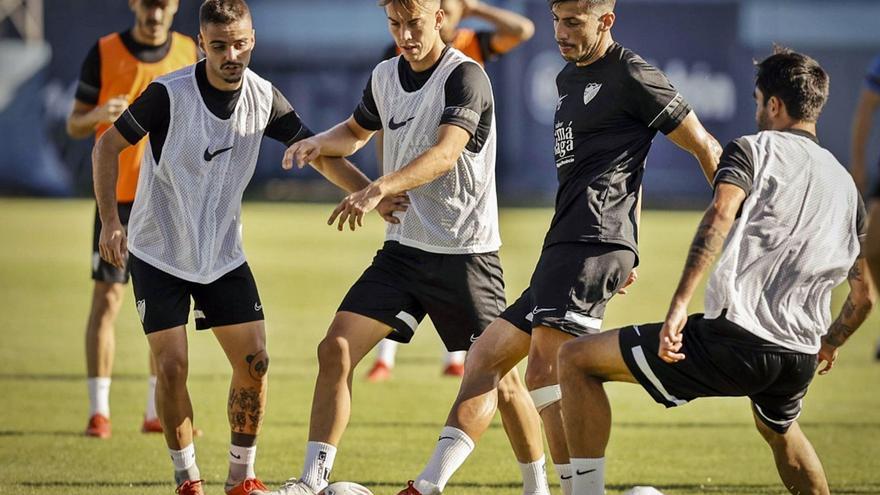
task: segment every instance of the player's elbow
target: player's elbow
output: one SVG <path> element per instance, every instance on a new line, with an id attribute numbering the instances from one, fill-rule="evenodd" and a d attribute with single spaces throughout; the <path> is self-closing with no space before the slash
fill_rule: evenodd
<path id="1" fill-rule="evenodd" d="M 534 23 L 530 20 L 525 18 L 519 23 L 517 31 L 515 34 L 521 43 L 527 41 L 533 37 L 535 32 L 535 28 Z"/>

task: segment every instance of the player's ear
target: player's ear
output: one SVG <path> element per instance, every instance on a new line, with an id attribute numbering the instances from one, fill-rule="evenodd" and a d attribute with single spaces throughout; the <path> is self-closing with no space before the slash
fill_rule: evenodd
<path id="1" fill-rule="evenodd" d="M 201 31 L 197 34 L 197 44 L 202 53 L 206 55 L 207 53 L 207 48 L 204 41 Z"/>
<path id="2" fill-rule="evenodd" d="M 442 8 L 435 13 L 435 30 L 439 30 L 441 29 L 444 22 L 446 15 Z"/>
<path id="3" fill-rule="evenodd" d="M 614 12 L 609 12 L 599 17 L 600 25 L 600 31 L 605 32 L 610 31 L 615 21 L 616 17 Z"/>
<path id="4" fill-rule="evenodd" d="M 780 98 L 774 95 L 769 98 L 767 102 L 768 112 L 773 117 L 778 117 L 783 113 L 784 109 L 784 105 Z"/>

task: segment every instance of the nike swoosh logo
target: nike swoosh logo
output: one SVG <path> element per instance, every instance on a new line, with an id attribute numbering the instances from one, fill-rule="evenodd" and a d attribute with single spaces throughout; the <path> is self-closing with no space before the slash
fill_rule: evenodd
<path id="1" fill-rule="evenodd" d="M 233 453 L 231 451 L 229 452 L 231 456 L 239 460 L 241 460 L 242 457 Z"/>
<path id="2" fill-rule="evenodd" d="M 438 438 L 438 442 L 444 440 L 444 439 L 455 440 L 455 438 L 453 437 L 446 436 L 442 436 Z"/>
<path id="3" fill-rule="evenodd" d="M 404 126 L 410 121 L 414 119 L 414 117 L 411 117 L 407 119 L 402 122 L 398 123 L 394 121 L 394 117 L 392 117 L 388 125 L 391 130 L 395 130 L 400 128 Z"/>
<path id="4" fill-rule="evenodd" d="M 560 475 L 560 477 L 563 481 L 564 480 L 572 479 L 573 476 L 569 475 L 569 476 Z"/>
<path id="5" fill-rule="evenodd" d="M 545 312 L 551 311 L 555 311 L 557 309 L 555 308 L 538 308 L 536 307 L 532 312 L 533 316 L 534 315 Z"/>
<path id="6" fill-rule="evenodd" d="M 476 342 L 476 341 L 478 337 L 474 334 L 473 333 L 470 337 L 470 342 L 472 343 Z"/>
<path id="7" fill-rule="evenodd" d="M 208 162 L 212 161 L 215 157 L 225 152 L 229 151 L 234 147 L 230 147 L 226 148 L 220 149 L 212 153 L 209 150 L 207 147 L 204 154 L 204 161 Z"/>
<path id="8" fill-rule="evenodd" d="M 254 308 L 254 310 L 258 312 L 262 310 L 262 305 L 258 303 L 255 303 Z"/>
<path id="9" fill-rule="evenodd" d="M 591 469 L 589 470 L 583 471 L 583 472 L 579 470 L 576 470 L 576 474 L 580 476 L 583 475 L 591 473 L 596 471 L 596 469 Z"/>

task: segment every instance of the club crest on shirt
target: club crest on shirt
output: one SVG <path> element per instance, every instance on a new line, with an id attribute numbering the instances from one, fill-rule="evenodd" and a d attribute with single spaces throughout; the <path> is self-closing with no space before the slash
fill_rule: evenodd
<path id="1" fill-rule="evenodd" d="M 594 99 L 602 87 L 602 83 L 590 83 L 586 85 L 584 93 L 584 106 L 588 105 L 592 99 Z"/>

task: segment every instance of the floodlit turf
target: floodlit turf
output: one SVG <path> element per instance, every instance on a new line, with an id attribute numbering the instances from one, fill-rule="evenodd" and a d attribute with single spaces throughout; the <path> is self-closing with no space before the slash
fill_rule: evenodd
<path id="1" fill-rule="evenodd" d="M 117 329 L 116 366 L 111 398 L 114 434 L 108 442 L 81 437 L 87 418 L 83 333 L 90 291 L 89 270 L 92 203 L 84 201 L 1 200 L 0 209 L 3 241 L 0 245 L 0 310 L 3 338 L 0 348 L 0 494 L 172 494 L 171 466 L 161 437 L 139 434 L 146 382 L 146 345 L 129 291 Z M 330 205 L 247 204 L 244 212 L 246 249 L 261 292 L 267 318 L 271 365 L 269 402 L 257 463 L 258 474 L 271 486 L 300 473 L 314 380 L 317 370 L 316 347 L 344 293 L 369 262 L 382 239 L 379 217 L 371 215 L 363 233 L 337 232 L 324 224 Z M 634 385 L 609 386 L 615 418 L 608 458 L 609 493 L 616 493 L 636 484 L 657 486 L 667 494 L 721 493 L 726 494 L 782 493 L 769 451 L 753 428 L 747 401 L 736 399 L 705 400 L 668 412 Z M 440 345 L 428 322 L 419 329 L 414 343 L 401 349 L 393 382 L 367 385 L 362 378 L 367 366 L 357 370 L 353 417 L 336 462 L 333 479 L 359 481 L 380 494 L 395 494 L 421 467 L 431 451 L 458 385 L 456 379 L 440 378 Z M 880 331 L 880 319 L 875 314 L 844 350 L 832 375 L 816 378 L 800 422 L 822 457 L 835 493 L 880 493 L 880 364 L 871 360 L 871 348 Z M 614 300 L 606 318 L 607 326 L 661 320 L 698 219 L 697 213 L 645 212 L 640 279 L 629 295 Z M 225 411 L 229 370 L 212 334 L 190 332 L 190 384 L 197 423 L 207 434 L 196 442 L 199 464 L 210 494 L 221 494 L 226 468 L 228 433 Z M 519 494 L 519 472 L 497 420 L 446 491 L 452 494 Z M 516 297 L 526 285 L 550 218 L 550 210 L 504 210 L 502 214 L 503 256 L 509 297 Z"/>

